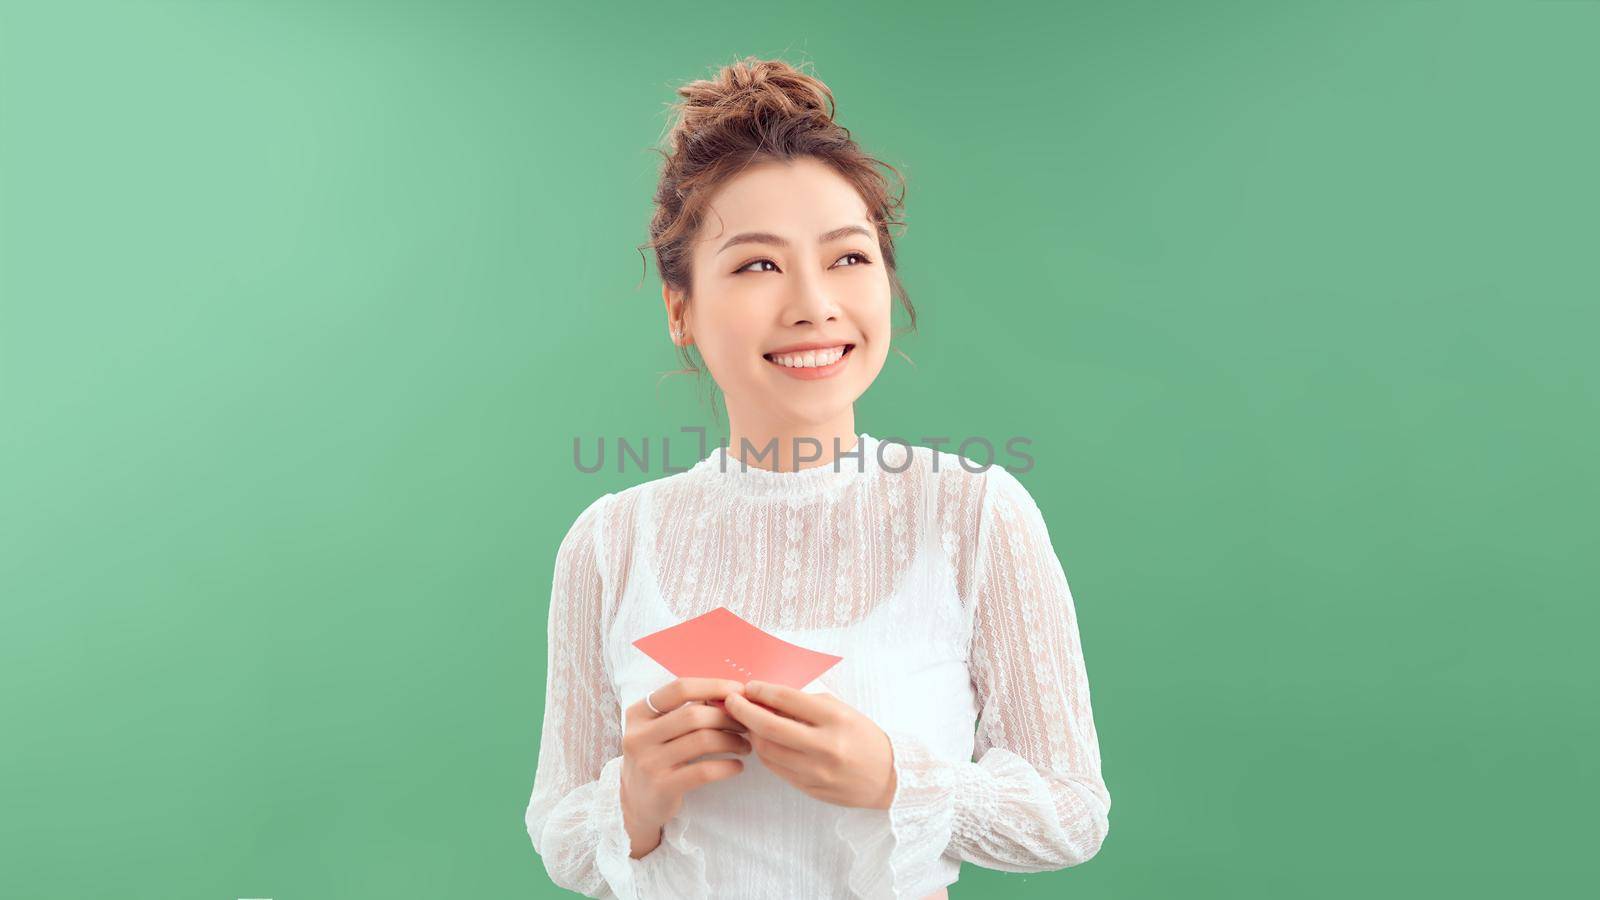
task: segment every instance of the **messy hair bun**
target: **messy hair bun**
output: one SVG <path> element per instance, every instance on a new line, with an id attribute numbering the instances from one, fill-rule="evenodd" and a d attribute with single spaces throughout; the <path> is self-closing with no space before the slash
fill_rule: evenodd
<path id="1" fill-rule="evenodd" d="M 692 282 L 690 242 L 699 231 L 711 197 L 723 182 L 751 163 L 812 157 L 830 166 L 858 190 L 876 230 L 892 291 L 910 316 L 910 329 L 915 329 L 915 312 L 897 274 L 891 227 L 903 228 L 902 214 L 905 182 L 896 168 L 862 152 L 846 128 L 836 122 L 834 95 L 823 82 L 785 62 L 746 57 L 722 67 L 713 77 L 687 83 L 676 89 L 681 100 L 671 105 L 676 117 L 665 136 L 666 150 L 655 149 L 663 158 L 650 227 L 650 239 L 638 249 L 653 248 L 663 282 L 689 295 Z M 899 193 L 892 196 L 888 180 L 878 167 L 891 171 L 899 184 Z M 687 372 L 699 371 L 683 346 Z"/>
<path id="2" fill-rule="evenodd" d="M 820 80 L 799 71 L 783 61 L 746 58 L 722 68 L 713 79 L 693 81 L 680 87 L 677 92 L 684 99 L 673 107 L 679 115 L 669 132 L 669 143 L 678 151 L 696 141 L 711 142 L 709 149 L 734 152 L 747 147 L 739 138 L 754 134 L 762 124 L 790 129 L 812 128 L 825 134 L 834 127 L 848 139 L 848 132 L 833 122 L 835 103 L 831 91 Z"/>

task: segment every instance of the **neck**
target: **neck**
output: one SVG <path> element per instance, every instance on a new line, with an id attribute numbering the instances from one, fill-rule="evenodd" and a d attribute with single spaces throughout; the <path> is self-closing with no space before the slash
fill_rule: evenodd
<path id="1" fill-rule="evenodd" d="M 746 429 L 730 418 L 730 434 L 727 444 L 728 458 L 742 461 L 746 467 L 786 472 L 821 466 L 831 466 L 839 454 L 857 452 L 859 439 L 852 411 L 848 409 L 836 421 L 812 425 L 777 425 Z"/>

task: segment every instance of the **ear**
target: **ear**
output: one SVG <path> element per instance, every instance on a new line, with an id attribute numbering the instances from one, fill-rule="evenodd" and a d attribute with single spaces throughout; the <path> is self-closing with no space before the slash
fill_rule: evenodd
<path id="1" fill-rule="evenodd" d="M 673 289 L 663 282 L 663 300 L 667 315 L 667 320 L 669 335 L 674 344 L 686 345 L 693 342 L 687 332 L 687 324 L 682 314 L 685 299 L 683 292 Z M 674 338 L 671 333 L 674 328 L 682 329 L 683 335 Z"/>

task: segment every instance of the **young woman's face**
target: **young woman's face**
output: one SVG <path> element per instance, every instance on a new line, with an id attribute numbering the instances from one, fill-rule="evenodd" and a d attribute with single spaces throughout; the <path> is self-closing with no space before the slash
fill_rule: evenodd
<path id="1" fill-rule="evenodd" d="M 739 421 L 745 431 L 783 430 L 840 422 L 882 369 L 889 349 L 891 289 L 876 233 L 863 200 L 850 183 L 815 158 L 803 158 L 790 163 L 770 162 L 751 166 L 725 183 L 713 197 L 692 250 L 692 285 L 685 317 L 687 332 L 725 396 L 731 423 Z M 810 351 L 812 357 L 774 359 L 774 352 L 813 342 L 835 349 Z M 683 297 L 664 289 L 669 310 Z M 849 350 L 834 364 L 823 365 L 847 345 Z"/>

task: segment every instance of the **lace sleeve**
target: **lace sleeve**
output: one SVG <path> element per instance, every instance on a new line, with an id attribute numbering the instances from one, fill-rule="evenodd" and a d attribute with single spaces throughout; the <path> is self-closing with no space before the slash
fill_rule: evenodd
<path id="1" fill-rule="evenodd" d="M 676 817 L 665 826 L 661 844 L 641 859 L 631 859 L 631 844 L 623 822 L 620 796 L 621 726 L 619 705 L 603 660 L 605 508 L 614 494 L 605 494 L 584 510 L 569 530 L 557 551 L 547 629 L 548 648 L 544 716 L 535 779 L 525 818 L 526 829 L 554 884 L 596 898 L 708 897 L 702 850 L 685 844 L 683 817 Z"/>
<path id="2" fill-rule="evenodd" d="M 972 577 L 974 629 L 970 666 L 980 705 L 974 762 L 939 758 L 915 735 L 890 729 L 897 785 L 884 828 L 882 810 L 849 809 L 838 827 L 856 853 L 850 884 L 861 896 L 891 898 L 903 893 L 940 853 L 1007 872 L 1039 872 L 1074 866 L 1094 857 L 1108 834 L 1111 799 L 1101 775 L 1101 763 L 1073 598 L 1040 511 L 1021 483 L 1003 467 L 987 469 Z"/>

